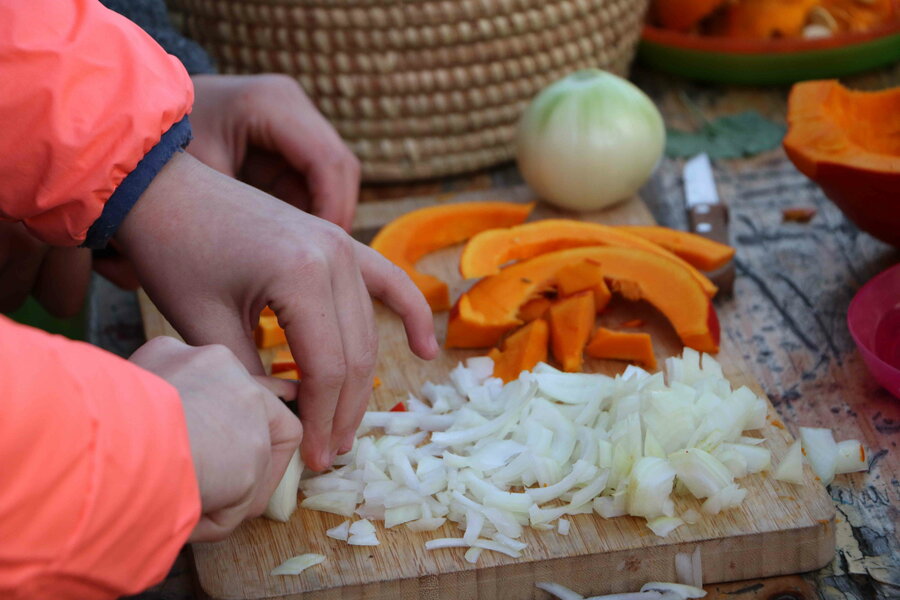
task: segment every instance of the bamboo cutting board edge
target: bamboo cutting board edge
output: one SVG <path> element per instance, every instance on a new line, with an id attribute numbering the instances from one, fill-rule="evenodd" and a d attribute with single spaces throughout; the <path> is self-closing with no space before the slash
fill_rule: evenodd
<path id="1" fill-rule="evenodd" d="M 569 537 L 550 532 L 529 532 L 524 558 L 516 560 L 484 553 L 477 567 L 465 563 L 458 548 L 427 553 L 420 547 L 427 538 L 462 535 L 452 527 L 425 535 L 378 528 L 382 545 L 371 549 L 352 548 L 323 536 L 325 528 L 339 524 L 344 518 L 300 510 L 286 526 L 258 519 L 244 524 L 228 541 L 194 546 L 199 581 L 210 597 L 223 599 L 302 598 L 314 591 L 316 599 L 381 598 L 538 598 L 535 581 L 559 581 L 581 592 L 600 593 L 635 590 L 648 580 L 674 580 L 674 554 L 700 546 L 704 564 L 704 581 L 712 583 L 800 572 L 818 568 L 830 562 L 834 553 L 833 504 L 824 490 L 806 469 L 807 484 L 799 487 L 750 476 L 740 482 L 750 490 L 747 501 L 733 515 L 725 513 L 694 526 L 683 526 L 665 539 L 654 538 L 641 519 L 623 518 L 606 521 L 593 515 L 570 516 L 573 526 Z M 395 357 L 392 363 L 378 365 L 383 387 L 375 393 L 375 405 L 385 408 L 410 391 L 419 392 L 409 379 L 439 379 L 456 361 L 474 353 L 447 352 L 437 365 L 412 362 L 399 326 L 382 306 L 377 309 L 383 354 Z M 354 228 L 366 238 L 397 214 L 438 201 L 492 199 L 531 201 L 527 188 L 437 198 L 431 197 L 361 205 Z M 290 555 L 322 549 L 329 560 L 297 577 L 271 579 L 266 573 Z M 659 316 L 643 306 L 622 318 L 646 317 L 660 359 L 680 344 Z M 614 224 L 645 224 L 653 222 L 642 202 L 637 199 L 588 218 Z M 761 395 L 761 388 L 747 376 L 741 355 L 726 339 L 717 358 L 735 385 L 745 384 Z M 458 248 L 437 253 L 423 260 L 422 268 L 450 281 L 454 298 L 466 284 L 452 280 Z M 777 414 L 769 404 L 769 423 L 763 433 L 777 463 L 792 438 L 777 425 Z M 175 333 L 143 293 L 140 301 L 148 338 Z M 607 372 L 620 367 L 593 360 L 595 370 Z M 446 325 L 446 315 L 436 320 L 440 336 Z M 405 360 L 410 369 L 396 369 Z"/>

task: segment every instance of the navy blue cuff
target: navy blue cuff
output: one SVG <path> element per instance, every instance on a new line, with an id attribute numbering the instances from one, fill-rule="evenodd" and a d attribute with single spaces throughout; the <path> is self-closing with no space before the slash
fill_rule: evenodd
<path id="1" fill-rule="evenodd" d="M 161 139 L 141 160 L 132 172 L 127 175 L 107 201 L 100 216 L 88 230 L 83 247 L 95 249 L 104 248 L 110 239 L 116 232 L 129 212 L 152 181 L 177 151 L 182 151 L 192 139 L 192 131 L 187 115 L 182 120 L 176 123 L 162 135 Z"/>

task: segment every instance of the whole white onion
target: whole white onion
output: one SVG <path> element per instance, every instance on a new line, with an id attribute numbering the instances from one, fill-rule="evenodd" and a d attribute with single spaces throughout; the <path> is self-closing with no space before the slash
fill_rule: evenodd
<path id="1" fill-rule="evenodd" d="M 650 98 L 630 82 L 613 74 L 597 69 L 588 69 L 575 72 L 553 83 L 538 94 L 524 112 L 519 124 L 516 142 L 518 166 L 525 180 L 540 197 L 561 207 L 577 210 L 599 209 L 631 197 L 647 180 L 660 160 L 665 145 L 665 129 L 661 115 Z"/>

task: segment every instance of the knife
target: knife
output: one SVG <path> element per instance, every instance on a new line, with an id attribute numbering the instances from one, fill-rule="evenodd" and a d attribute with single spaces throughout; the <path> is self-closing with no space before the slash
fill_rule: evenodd
<path id="1" fill-rule="evenodd" d="M 685 199 L 690 231 L 717 242 L 729 245 L 728 218 L 728 207 L 720 201 L 709 157 L 703 153 L 688 160 L 685 164 L 683 172 Z M 735 269 L 733 260 L 719 269 L 707 274 L 724 295 L 731 295 L 733 291 Z"/>

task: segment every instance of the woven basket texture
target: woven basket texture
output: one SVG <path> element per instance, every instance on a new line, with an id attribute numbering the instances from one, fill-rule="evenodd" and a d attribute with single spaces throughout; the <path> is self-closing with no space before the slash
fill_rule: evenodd
<path id="1" fill-rule="evenodd" d="M 531 98 L 549 83 L 575 70 L 592 66 L 627 76 L 649 0 L 167 0 L 176 24 L 211 53 L 223 73 L 279 72 L 294 76 L 359 157 L 365 181 L 402 181 L 456 174 L 491 166 L 513 158 L 516 121 Z"/>

